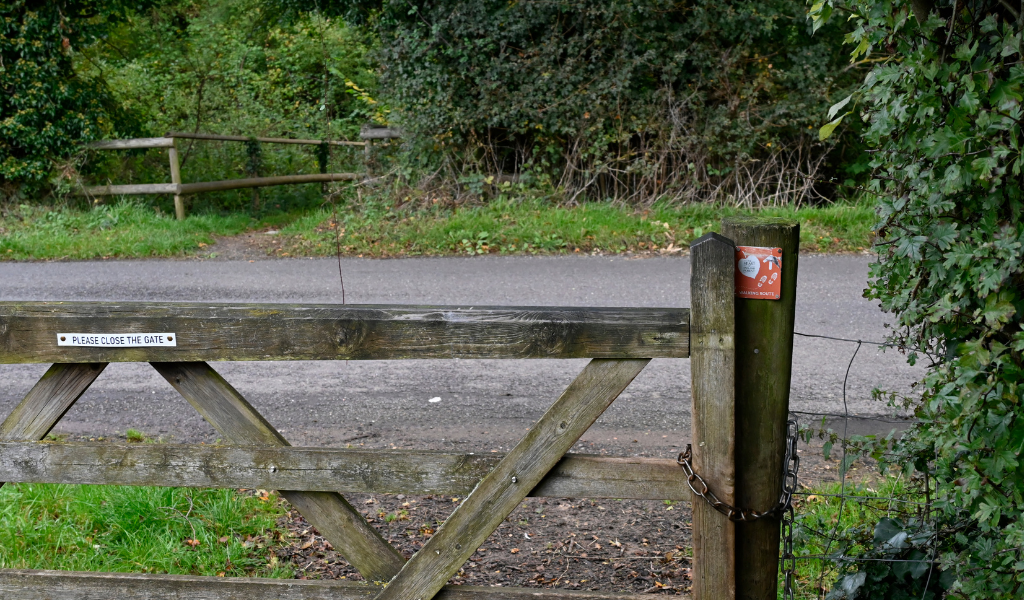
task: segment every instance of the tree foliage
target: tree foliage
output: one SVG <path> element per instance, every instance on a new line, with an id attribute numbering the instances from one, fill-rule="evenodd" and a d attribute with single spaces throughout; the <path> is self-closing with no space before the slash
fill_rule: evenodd
<path id="1" fill-rule="evenodd" d="M 163 0 L 159 6 L 131 13 L 102 40 L 86 49 L 75 67 L 88 76 L 105 76 L 117 106 L 133 115 L 146 135 L 160 136 L 172 131 L 264 137 L 288 137 L 310 139 L 353 139 L 364 122 L 384 119 L 385 109 L 374 97 L 377 77 L 367 56 L 373 40 L 338 19 L 309 14 L 287 19 L 260 0 Z M 181 140 L 182 176 L 186 182 L 239 178 L 253 172 L 251 151 L 245 144 Z M 265 175 L 313 173 L 330 162 L 333 169 L 353 170 L 358 164 L 356 151 L 334 146 L 321 157 L 316 146 L 274 145 L 262 145 L 260 174 Z M 167 164 L 164 153 L 152 152 L 124 159 L 125 154 L 95 153 L 91 156 L 89 180 L 108 179 L 118 183 L 168 181 Z M 196 208 L 247 210 L 249 191 L 234 191 L 195 197 Z M 267 189 L 261 196 L 289 202 L 321 201 L 318 186 L 298 187 Z"/>
<path id="2" fill-rule="evenodd" d="M 868 295 L 896 317 L 891 338 L 911 351 L 911 361 L 925 355 L 932 362 L 918 400 L 906 399 L 922 422 L 894 448 L 906 469 L 924 471 L 934 483 L 934 505 L 940 514 L 933 537 L 941 569 L 956 575 L 950 596 L 965 598 L 1020 598 L 1024 587 L 1024 471 L 1019 458 L 1024 446 L 1024 262 L 1021 133 L 1024 86 L 1021 4 L 992 0 L 856 0 L 845 2 L 829 0 L 815 4 L 810 11 L 816 22 L 839 16 L 853 24 L 847 40 L 853 47 L 853 59 L 877 62 L 856 94 L 829 115 L 835 125 L 839 119 L 863 121 L 865 139 L 872 149 L 870 190 L 880 198 L 879 259 L 872 267 Z M 875 597 L 869 576 L 847 598 Z M 879 458 L 895 460 L 881 442 L 875 450 Z"/>
<path id="3" fill-rule="evenodd" d="M 74 68 L 74 54 L 79 48 L 92 44 L 130 10 L 143 8 L 149 3 L 112 0 L 15 0 L 0 3 L 0 150 L 0 181 L 8 194 L 23 185 L 37 186 L 47 179 L 55 161 L 67 158 L 76 152 L 81 144 L 118 131 L 132 131 L 132 120 L 114 106 L 108 89 L 100 78 L 80 77 Z"/>

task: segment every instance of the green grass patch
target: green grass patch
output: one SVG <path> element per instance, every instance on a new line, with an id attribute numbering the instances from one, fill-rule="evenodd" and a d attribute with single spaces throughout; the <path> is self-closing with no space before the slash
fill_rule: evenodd
<path id="1" fill-rule="evenodd" d="M 692 240 L 718 228 L 724 217 L 749 214 L 753 211 L 702 205 L 657 205 L 645 211 L 608 203 L 593 203 L 572 207 L 555 206 L 538 201 L 517 202 L 500 199 L 482 206 L 414 211 L 396 211 L 384 205 L 367 204 L 358 208 L 339 207 L 337 224 L 332 210 L 318 210 L 301 217 L 280 231 L 284 238 L 277 253 L 292 255 L 333 255 L 339 243 L 343 254 L 377 257 L 431 255 L 523 254 L 652 252 L 672 254 L 686 249 Z M 804 250 L 818 252 L 860 251 L 871 247 L 876 216 L 870 203 L 851 203 L 796 210 L 780 208 L 757 211 L 759 215 L 797 219 L 801 222 L 801 245 Z"/>
<path id="2" fill-rule="evenodd" d="M 243 576 L 289 578 L 295 575 L 290 567 L 278 563 L 272 549 L 288 535 L 275 524 L 284 511 L 275 495 L 246 496 L 232 490 L 36 484 L 9 484 L 0 489 L 0 568 Z"/>
<path id="3" fill-rule="evenodd" d="M 179 223 L 172 215 L 161 215 L 152 209 L 131 201 L 121 201 L 114 204 L 98 206 L 90 210 L 52 209 L 22 205 L 7 212 L 0 220 L 0 260 L 28 260 L 169 257 L 186 255 L 214 242 L 213 235 L 237 235 L 256 223 L 246 214 L 220 215 L 194 215 Z"/>
<path id="4" fill-rule="evenodd" d="M 247 214 L 195 214 L 180 222 L 139 202 L 125 200 L 87 210 L 49 209 L 25 205 L 8 210 L 0 219 L 0 260 L 32 260 L 215 256 L 214 236 L 232 236 L 251 230 L 272 227 L 281 231 L 274 244 L 264 244 L 265 252 L 280 256 L 333 256 L 339 242 L 343 255 L 377 257 L 503 254 L 642 253 L 675 254 L 686 250 L 690 241 L 710 231 L 717 231 L 724 216 L 755 214 L 796 219 L 801 222 L 801 246 L 805 251 L 822 252 L 860 251 L 871 247 L 875 217 L 871 203 L 844 203 L 799 209 L 778 208 L 753 211 L 699 204 L 680 206 L 657 204 L 643 211 L 611 203 L 588 203 L 568 208 L 539 199 L 516 201 L 501 197 L 486 204 L 454 208 L 440 207 L 417 210 L 396 210 L 391 204 L 373 199 L 357 204 L 350 201 L 337 206 L 338 224 L 331 208 L 269 214 L 256 219 Z"/>

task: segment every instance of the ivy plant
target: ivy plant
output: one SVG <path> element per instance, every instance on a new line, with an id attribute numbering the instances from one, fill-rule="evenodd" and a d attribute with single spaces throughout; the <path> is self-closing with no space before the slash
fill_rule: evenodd
<path id="1" fill-rule="evenodd" d="M 110 134 L 121 128 L 131 133 L 133 120 L 116 106 L 102 78 L 80 77 L 74 66 L 74 57 L 82 47 L 93 43 L 130 10 L 144 8 L 151 2 L 108 0 L 13 0 L 0 3 L 0 150 L 0 195 L 5 196 L 38 188 L 50 176 L 55 162 L 68 158 L 78 151 L 81 144 Z"/>

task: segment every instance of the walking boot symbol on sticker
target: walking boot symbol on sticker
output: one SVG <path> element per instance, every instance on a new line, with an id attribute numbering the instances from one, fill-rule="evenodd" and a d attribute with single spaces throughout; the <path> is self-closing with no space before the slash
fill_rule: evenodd
<path id="1" fill-rule="evenodd" d="M 735 292 L 738 297 L 752 299 L 765 299 L 776 300 L 781 298 L 782 248 L 776 248 L 741 246 L 736 246 Z"/>

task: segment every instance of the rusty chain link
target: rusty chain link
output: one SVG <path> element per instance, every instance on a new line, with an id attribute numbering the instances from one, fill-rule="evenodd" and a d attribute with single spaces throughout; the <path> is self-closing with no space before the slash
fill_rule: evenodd
<path id="1" fill-rule="evenodd" d="M 787 422 L 786 449 L 783 470 L 783 488 L 778 503 L 766 512 L 747 508 L 738 508 L 722 501 L 712 492 L 703 478 L 694 471 L 691 461 L 692 457 L 692 448 L 689 444 L 676 460 L 686 476 L 687 485 L 696 496 L 702 499 L 718 512 L 735 522 L 749 522 L 768 517 L 778 518 L 781 522 L 782 530 L 782 552 L 780 558 L 780 564 L 784 579 L 783 598 L 788 600 L 794 597 L 793 581 L 795 577 L 795 556 L 793 552 L 793 529 L 794 513 L 792 505 L 792 495 L 797 491 L 799 460 L 797 449 L 799 427 L 796 419 L 792 419 Z"/>

